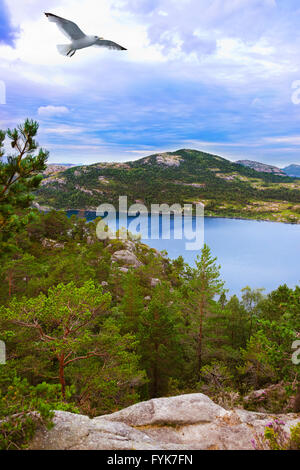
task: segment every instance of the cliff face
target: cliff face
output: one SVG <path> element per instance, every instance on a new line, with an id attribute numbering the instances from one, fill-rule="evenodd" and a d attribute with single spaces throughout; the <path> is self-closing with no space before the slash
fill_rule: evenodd
<path id="1" fill-rule="evenodd" d="M 29 447 L 33 450 L 177 450 L 249 450 L 253 449 L 251 441 L 257 433 L 263 432 L 265 426 L 275 415 L 251 412 L 239 409 L 228 411 L 216 404 L 204 394 L 192 394 L 174 397 L 154 399 L 146 402 L 139 403 L 116 413 L 91 419 L 85 416 L 59 411 L 55 412 L 55 425 L 51 430 L 39 429 Z M 300 414 L 276 415 L 285 423 L 285 431 L 289 431 L 290 427 L 296 425 L 300 420 Z"/>

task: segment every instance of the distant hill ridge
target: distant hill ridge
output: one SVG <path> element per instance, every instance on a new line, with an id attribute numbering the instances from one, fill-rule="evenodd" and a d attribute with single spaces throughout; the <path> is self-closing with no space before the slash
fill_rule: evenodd
<path id="1" fill-rule="evenodd" d="M 276 175 L 283 176 L 287 176 L 287 174 L 281 169 L 275 166 L 262 163 L 256 161 L 246 160 L 238 160 L 240 161 L 236 161 L 236 163 L 253 169 L 254 170 L 259 172 L 272 173 Z"/>
<path id="2" fill-rule="evenodd" d="M 291 164 L 283 169 L 286 174 L 291 177 L 295 177 L 300 178 L 300 165 L 295 164 Z"/>
<path id="3" fill-rule="evenodd" d="M 250 168 L 255 170 L 255 171 L 275 174 L 281 176 L 286 176 L 300 178 L 300 165 L 294 164 L 292 164 L 286 167 L 281 169 L 281 168 L 275 166 L 262 163 L 256 161 L 246 160 L 238 160 L 240 161 L 236 161 L 236 163 Z"/>

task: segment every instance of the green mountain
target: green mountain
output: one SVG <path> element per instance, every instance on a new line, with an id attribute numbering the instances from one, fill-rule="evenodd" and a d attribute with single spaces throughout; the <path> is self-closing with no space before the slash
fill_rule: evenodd
<path id="1" fill-rule="evenodd" d="M 152 203 L 180 204 L 204 202 L 207 216 L 237 217 L 300 223 L 300 180 L 268 173 L 261 173 L 218 156 L 194 150 L 183 149 L 170 153 L 156 154 L 136 161 L 124 163 L 102 163 L 71 168 L 51 175 L 46 175 L 38 194 L 37 202 L 41 205 L 58 209 L 78 209 L 95 210 L 101 203 L 111 203 L 118 207 L 118 196 L 127 195 L 129 204 L 142 201 L 149 209 Z"/>
<path id="2" fill-rule="evenodd" d="M 287 175 L 291 177 L 295 177 L 300 178 L 300 165 L 295 164 L 291 164 L 283 169 L 283 170 Z"/>

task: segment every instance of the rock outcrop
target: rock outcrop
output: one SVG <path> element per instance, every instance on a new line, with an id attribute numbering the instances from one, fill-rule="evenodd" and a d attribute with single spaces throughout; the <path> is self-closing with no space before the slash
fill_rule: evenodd
<path id="1" fill-rule="evenodd" d="M 116 251 L 112 256 L 112 262 L 120 262 L 124 264 L 124 266 L 131 266 L 136 268 L 137 267 L 141 266 L 142 264 L 134 253 L 128 250 L 119 250 L 121 251 Z"/>
<path id="2" fill-rule="evenodd" d="M 169 153 L 164 153 L 156 156 L 156 162 L 160 165 L 165 165 L 170 167 L 174 166 L 178 168 L 183 160 L 183 159 L 180 155 L 168 154 Z"/>
<path id="3" fill-rule="evenodd" d="M 64 243 L 61 243 L 55 240 L 45 238 L 42 242 L 42 246 L 45 248 L 58 249 L 64 249 L 65 245 Z"/>
<path id="4" fill-rule="evenodd" d="M 30 448 L 34 450 L 42 449 L 46 450 L 244 450 L 253 449 L 251 442 L 256 433 L 262 432 L 265 426 L 272 418 L 279 417 L 285 422 L 285 429 L 288 433 L 290 427 L 300 422 L 300 414 L 275 415 L 264 413 L 249 412 L 239 409 L 228 411 L 216 404 L 204 394 L 191 394 L 174 397 L 154 399 L 137 404 L 115 413 L 91 419 L 85 416 L 59 411 L 55 412 L 54 426 L 51 430 L 39 429 L 32 442 Z"/>
<path id="5" fill-rule="evenodd" d="M 151 287 L 155 288 L 157 285 L 161 284 L 161 280 L 156 278 L 151 278 L 151 279 L 150 283 Z"/>

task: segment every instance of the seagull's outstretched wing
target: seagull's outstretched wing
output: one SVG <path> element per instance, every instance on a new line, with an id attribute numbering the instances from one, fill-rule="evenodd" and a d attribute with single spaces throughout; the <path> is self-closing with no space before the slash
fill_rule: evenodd
<path id="1" fill-rule="evenodd" d="M 56 23 L 61 32 L 71 40 L 77 40 L 82 38 L 86 36 L 77 25 L 73 22 L 53 14 L 49 13 L 45 13 L 45 14 L 49 20 L 50 21 Z"/>
<path id="2" fill-rule="evenodd" d="M 94 45 L 97 46 L 104 47 L 109 49 L 120 50 L 127 50 L 127 49 L 112 41 L 99 39 Z"/>

